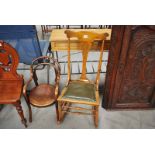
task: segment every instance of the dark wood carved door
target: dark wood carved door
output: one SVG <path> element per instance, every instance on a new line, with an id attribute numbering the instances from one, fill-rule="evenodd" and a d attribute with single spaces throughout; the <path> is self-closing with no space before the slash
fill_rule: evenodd
<path id="1" fill-rule="evenodd" d="M 105 90 L 103 102 L 103 107 L 110 109 L 135 108 L 139 109 L 144 108 L 153 108 L 155 105 L 155 26 L 114 26 L 111 41 L 111 48 L 109 54 L 109 58 L 107 70 Z"/>

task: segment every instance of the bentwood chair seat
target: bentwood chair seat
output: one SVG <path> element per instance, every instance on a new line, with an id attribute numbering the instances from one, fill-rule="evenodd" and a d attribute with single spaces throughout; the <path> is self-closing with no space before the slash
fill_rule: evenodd
<path id="1" fill-rule="evenodd" d="M 32 105 L 40 107 L 45 106 L 50 106 L 48 105 L 53 104 L 56 98 L 55 93 L 55 87 L 54 85 L 46 84 L 41 84 L 35 87 L 30 91 L 29 100 Z"/>
<path id="2" fill-rule="evenodd" d="M 1 41 L 0 42 L 0 104 L 11 104 L 15 106 L 18 113 L 24 126 L 27 127 L 26 120 L 24 116 L 22 108 L 20 99 L 22 94 L 23 82 L 23 76 L 18 74 L 17 74 L 16 70 L 18 66 L 19 61 L 19 57 L 17 51 L 10 45 L 5 42 Z"/>
<path id="3" fill-rule="evenodd" d="M 49 106 L 53 104 L 57 101 L 59 89 L 60 70 L 60 66 L 56 60 L 51 57 L 47 56 L 43 56 L 37 58 L 32 61 L 32 65 L 30 67 L 30 78 L 25 84 L 23 89 L 23 93 L 26 100 L 27 104 L 29 108 L 29 121 L 32 122 L 32 114 L 31 105 L 38 107 L 44 107 Z M 39 77 L 37 74 L 37 70 L 41 70 L 46 69 L 46 67 L 50 69 L 50 68 L 54 68 L 55 76 L 55 83 L 53 84 L 49 81 L 45 83 L 46 82 L 38 82 L 39 78 Z M 28 90 L 28 87 L 32 81 L 33 80 L 35 84 L 35 85 L 32 89 Z M 57 103 L 56 105 L 56 110 L 57 118 L 58 120 L 58 112 Z M 44 76 L 43 74 L 40 75 Z"/>
<path id="4" fill-rule="evenodd" d="M 99 94 L 98 87 L 99 83 L 100 75 L 104 45 L 104 41 L 105 41 L 108 34 L 106 33 L 100 34 L 92 32 L 86 31 L 80 31 L 78 32 L 67 30 L 65 32 L 67 36 L 68 40 L 68 79 L 66 87 L 63 90 L 61 94 L 58 98 L 59 119 L 60 123 L 63 119 L 66 113 L 83 114 L 93 115 L 94 117 L 94 121 L 96 128 L 98 125 L 98 112 L 100 100 L 99 99 Z M 72 80 L 71 77 L 71 69 L 70 40 L 73 38 L 77 38 L 79 42 L 83 59 L 82 64 L 82 73 L 80 79 L 76 80 Z M 99 59 L 97 76 L 95 81 L 91 81 L 87 78 L 86 73 L 86 67 L 88 55 L 91 48 L 95 40 L 99 40 L 101 41 L 100 48 L 100 55 Z M 93 108 L 84 108 L 82 105 L 90 106 Z M 81 106 L 75 106 L 75 104 L 77 104 Z M 71 105 L 74 104 L 74 106 Z"/>

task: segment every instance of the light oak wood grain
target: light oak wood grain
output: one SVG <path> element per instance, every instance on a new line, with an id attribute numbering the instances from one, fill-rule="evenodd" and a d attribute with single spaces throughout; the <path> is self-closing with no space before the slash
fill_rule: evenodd
<path id="1" fill-rule="evenodd" d="M 87 105 L 92 106 L 92 109 L 91 114 L 92 114 L 94 118 L 94 123 L 97 128 L 98 124 L 98 109 L 100 101 L 99 100 L 99 94 L 98 87 L 100 76 L 101 67 L 102 63 L 102 58 L 104 50 L 104 43 L 107 38 L 108 38 L 109 34 L 107 33 L 98 33 L 90 31 L 74 31 L 66 30 L 65 32 L 67 39 L 68 37 L 67 43 L 68 41 L 68 81 L 66 86 L 61 93 L 61 94 L 58 98 L 58 105 L 59 117 L 59 121 L 60 123 L 63 119 L 66 113 L 83 114 L 89 114 L 91 113 L 86 112 L 87 113 L 76 111 L 70 111 L 70 109 L 72 109 L 77 110 L 77 108 L 71 107 L 71 104 L 83 104 Z M 90 52 L 92 44 L 93 45 L 94 40 L 99 40 L 101 41 L 99 62 L 98 65 L 98 73 L 97 71 L 96 81 L 91 81 L 87 78 L 86 73 L 86 64 L 89 52 Z M 71 49 L 72 51 L 71 44 L 72 38 L 76 38 L 78 40 L 79 44 L 79 49 L 81 50 L 82 54 L 82 73 L 80 79 L 77 80 L 72 80 L 71 77 L 71 64 L 70 55 Z M 75 82 L 79 85 L 80 85 L 82 81 L 83 84 L 86 83 L 90 86 L 91 85 L 93 85 L 92 89 L 89 91 L 91 91 L 95 94 L 95 98 L 93 101 L 85 100 L 80 96 L 81 97 L 75 98 L 77 97 L 73 95 L 73 98 L 64 98 L 65 95 L 70 86 L 71 83 L 75 85 L 76 84 L 71 82 Z M 78 107 L 78 109 L 79 110 L 85 110 L 83 109 L 82 109 Z M 72 92 L 77 90 L 73 89 Z M 83 90 L 79 90 L 77 91 L 81 91 Z"/>
<path id="2" fill-rule="evenodd" d="M 51 42 L 51 51 L 67 51 L 68 49 L 68 40 L 66 35 L 65 34 L 65 30 L 67 29 L 54 29 L 56 30 L 52 30 L 49 41 Z M 113 29 L 70 29 L 71 31 L 76 32 L 81 31 L 85 31 L 94 32 L 99 34 L 108 33 L 109 36 L 107 38 L 105 42 L 104 50 L 105 48 L 105 50 L 109 50 L 110 46 L 110 41 L 112 30 Z M 79 42 L 77 38 L 71 38 L 70 41 L 70 46 L 73 52 L 74 51 L 78 51 L 80 49 Z M 92 47 L 90 48 L 95 51 L 97 50 L 100 50 L 99 43 L 100 40 L 96 39 L 96 40 Z"/>

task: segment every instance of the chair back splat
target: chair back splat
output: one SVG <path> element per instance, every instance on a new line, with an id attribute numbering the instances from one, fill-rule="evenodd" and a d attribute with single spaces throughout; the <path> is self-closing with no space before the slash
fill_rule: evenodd
<path id="1" fill-rule="evenodd" d="M 100 54 L 98 66 L 98 70 L 95 83 L 97 84 L 97 90 L 98 88 L 99 81 L 101 68 L 102 63 L 102 59 L 104 48 L 104 42 L 108 36 L 108 34 L 107 33 L 101 34 L 96 33 L 87 31 L 82 31 L 76 32 L 68 30 L 66 30 L 65 33 L 67 35 L 68 41 L 68 84 L 71 79 L 71 67 L 70 69 L 71 64 L 70 47 L 70 40 L 73 38 L 77 38 L 80 43 L 80 45 L 82 53 L 82 73 L 80 79 L 82 81 L 86 81 L 90 82 L 86 75 L 86 66 L 88 55 L 90 51 L 92 45 L 95 40 L 99 40 L 101 41 L 100 50 Z"/>

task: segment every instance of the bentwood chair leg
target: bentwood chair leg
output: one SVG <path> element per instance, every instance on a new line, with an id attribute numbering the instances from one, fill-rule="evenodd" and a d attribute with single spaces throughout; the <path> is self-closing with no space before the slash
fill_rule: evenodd
<path id="1" fill-rule="evenodd" d="M 94 121 L 96 129 L 98 127 L 99 115 L 98 117 L 99 113 L 98 110 L 99 112 L 99 107 L 97 106 L 93 107 L 95 108 L 95 117 Z"/>
<path id="2" fill-rule="evenodd" d="M 24 96 L 26 103 L 28 107 L 29 113 L 29 122 L 32 122 L 32 111 L 31 106 L 27 98 Z"/>
<path id="3" fill-rule="evenodd" d="M 27 103 L 29 110 L 29 122 L 32 122 L 32 111 L 30 103 L 27 102 Z"/>
<path id="4" fill-rule="evenodd" d="M 21 119 L 21 122 L 25 125 L 23 126 L 27 127 L 26 119 L 25 119 L 21 105 L 21 103 L 22 102 L 18 101 L 14 104 L 15 106 L 17 111 Z"/>
<path id="5" fill-rule="evenodd" d="M 56 100 L 55 104 L 56 112 L 57 122 L 59 122 L 59 115 L 58 106 L 58 102 Z"/>

